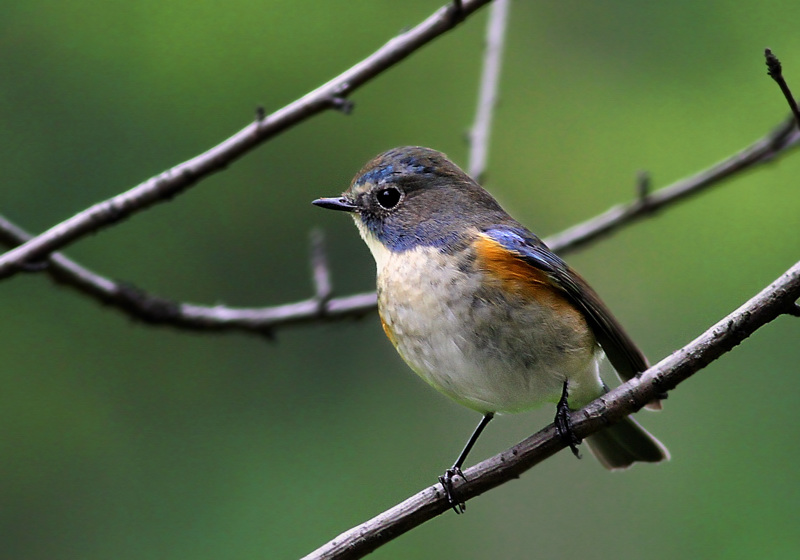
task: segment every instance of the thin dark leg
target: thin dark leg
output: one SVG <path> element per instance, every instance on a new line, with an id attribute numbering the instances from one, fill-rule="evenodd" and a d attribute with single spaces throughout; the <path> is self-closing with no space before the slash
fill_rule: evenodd
<path id="1" fill-rule="evenodd" d="M 469 453 L 480 435 L 489 422 L 494 417 L 494 413 L 486 413 L 472 434 L 453 466 L 445 471 L 445 473 L 438 478 L 442 484 L 449 503 L 453 509 L 458 514 L 464 512 L 466 508 L 465 504 L 459 500 L 453 486 L 453 477 L 458 476 L 466 480 L 461 469 Z"/>
<path id="2" fill-rule="evenodd" d="M 561 438 L 570 448 L 575 456 L 580 459 L 581 457 L 577 447 L 581 443 L 580 439 L 576 437 L 573 431 L 570 413 L 571 411 L 568 405 L 568 381 L 565 381 L 563 385 L 562 394 L 560 399 L 557 404 L 557 410 L 554 422 L 557 431 Z"/>

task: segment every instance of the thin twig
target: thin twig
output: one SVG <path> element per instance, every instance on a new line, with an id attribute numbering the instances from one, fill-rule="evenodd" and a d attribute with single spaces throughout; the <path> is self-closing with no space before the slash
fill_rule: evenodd
<path id="1" fill-rule="evenodd" d="M 787 101 L 798 126 L 800 126 L 800 110 L 794 97 L 789 87 L 782 74 L 782 66 L 778 58 L 772 52 L 768 47 L 765 51 L 766 64 L 768 68 L 768 74 L 779 86 Z"/>
<path id="2" fill-rule="evenodd" d="M 695 175 L 648 194 L 644 200 L 640 197 L 628 204 L 614 207 L 600 215 L 544 240 L 553 250 L 562 254 L 575 249 L 636 221 L 649 216 L 652 212 L 704 191 L 728 178 L 761 165 L 775 160 L 800 142 L 800 137 L 793 119 L 789 119 L 771 133 L 730 157 L 711 167 Z"/>
<path id="3" fill-rule="evenodd" d="M 254 122 L 213 148 L 150 179 L 126 192 L 91 207 L 60 223 L 0 257 L 0 279 L 20 272 L 24 263 L 38 260 L 91 233 L 111 225 L 157 203 L 167 201 L 200 180 L 224 168 L 252 149 L 286 129 L 314 115 L 331 108 L 342 109 L 342 100 L 373 78 L 449 30 L 491 0 L 464 0 L 457 5 L 452 3 L 443 7 L 420 24 L 392 39 L 374 53 L 337 77 L 276 112 L 264 118 L 259 114 Z"/>
<path id="4" fill-rule="evenodd" d="M 650 174 L 646 171 L 639 171 L 636 178 L 636 193 L 638 201 L 642 204 L 646 205 L 651 189 L 651 179 Z"/>
<path id="5" fill-rule="evenodd" d="M 572 414 L 572 427 L 577 437 L 584 438 L 640 409 L 663 392 L 670 390 L 736 346 L 758 329 L 787 311 L 800 296 L 800 261 L 778 279 L 738 309 L 717 323 L 689 344 L 673 353 L 638 377 L 625 383 Z M 307 556 L 303 560 L 361 558 L 386 543 L 450 509 L 447 499 L 441 485 L 437 484 L 422 491 L 372 519 L 343 533 Z M 551 425 L 517 445 L 466 470 L 464 474 L 466 481 L 457 487 L 459 497 L 465 500 L 479 495 L 515 478 L 565 447 L 564 440 Z"/>
<path id="6" fill-rule="evenodd" d="M 510 0 L 495 0 L 490 9 L 487 25 L 486 42 L 475 121 L 469 134 L 470 148 L 468 173 L 480 183 L 484 179 L 488 158 L 489 145 L 493 114 L 496 105 L 504 43 L 506 34 Z"/>

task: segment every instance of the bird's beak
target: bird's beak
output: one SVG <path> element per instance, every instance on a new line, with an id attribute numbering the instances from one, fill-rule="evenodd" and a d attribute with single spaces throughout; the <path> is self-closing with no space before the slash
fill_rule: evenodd
<path id="1" fill-rule="evenodd" d="M 327 209 L 351 212 L 355 212 L 358 208 L 344 197 L 339 197 L 337 198 L 322 198 L 312 201 L 312 204 Z"/>

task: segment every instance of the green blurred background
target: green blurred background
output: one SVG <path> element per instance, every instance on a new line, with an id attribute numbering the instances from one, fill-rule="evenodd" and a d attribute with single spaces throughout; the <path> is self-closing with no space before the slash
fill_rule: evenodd
<path id="1" fill-rule="evenodd" d="M 478 418 L 416 380 L 385 340 L 375 315 L 351 322 L 283 329 L 275 342 L 242 334 L 199 334 L 141 325 L 34 274 L 1 283 L 0 557 L 9 559 L 296 558 L 435 481 L 455 456 Z M 439 7 L 440 1 L 88 1 L 5 0 L 0 5 L 0 212 L 32 231 L 42 230 L 212 146 L 251 121 L 258 104 L 272 112 L 344 70 Z M 766 133 L 789 112 L 779 90 L 766 75 L 761 51 L 768 45 L 782 58 L 789 82 L 800 92 L 800 2 L 751 0 L 734 2 L 515 2 L 486 185 L 517 218 L 545 237 L 632 198 L 637 170 L 649 170 L 656 188 L 707 167 Z M 471 502 L 466 516 L 444 515 L 377 551 L 375 558 L 795 558 L 800 545 L 796 395 L 800 392 L 800 322 L 782 317 L 674 391 L 662 413 L 641 413 L 640 418 L 673 452 L 671 463 L 609 474 L 588 457 L 582 462 L 563 452 L 515 481 Z M 176 300 L 255 307 L 299 300 L 309 296 L 308 231 L 321 226 L 328 235 L 336 293 L 343 295 L 373 288 L 375 266 L 349 219 L 312 208 L 311 198 L 340 193 L 363 162 L 384 149 L 405 144 L 428 144 L 466 166 L 465 131 L 473 119 L 486 10 L 356 93 L 352 116 L 329 112 L 297 126 L 184 194 L 69 248 L 67 254 L 97 271 Z M 799 152 L 569 255 L 655 362 L 683 345 L 758 291 L 800 258 Z M 499 451 L 552 421 L 549 409 L 496 420 L 472 454 L 475 461 Z"/>

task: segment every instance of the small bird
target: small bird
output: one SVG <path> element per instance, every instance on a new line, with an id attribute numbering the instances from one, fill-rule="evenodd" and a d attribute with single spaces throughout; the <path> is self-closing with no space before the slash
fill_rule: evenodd
<path id="1" fill-rule="evenodd" d="M 316 206 L 351 213 L 362 237 L 376 261 L 379 316 L 386 335 L 410 368 L 437 390 L 484 416 L 454 464 L 440 478 L 448 500 L 457 513 L 465 510 L 452 484 L 477 438 L 496 413 L 519 413 L 545 403 L 556 403 L 556 429 L 577 456 L 578 439 L 571 432 L 570 413 L 608 391 L 599 374 L 599 365 L 604 353 L 622 379 L 629 380 L 648 368 L 647 360 L 594 290 L 543 242 L 503 210 L 494 198 L 442 153 L 423 147 L 400 147 L 380 154 L 364 166 L 341 197 L 313 200 Z M 670 458 L 667 448 L 629 417 L 586 438 L 590 450 L 607 469 L 623 469 L 638 461 L 657 462 Z M 649 408 L 661 408 L 656 401 Z"/>

